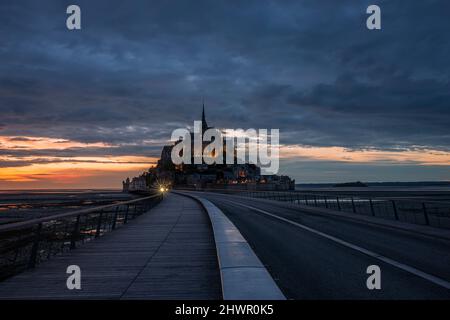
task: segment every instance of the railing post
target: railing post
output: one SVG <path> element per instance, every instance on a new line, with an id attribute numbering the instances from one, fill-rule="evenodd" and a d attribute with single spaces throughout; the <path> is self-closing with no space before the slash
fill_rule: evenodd
<path id="1" fill-rule="evenodd" d="M 102 209 L 99 215 L 97 227 L 96 231 L 95 238 L 98 238 L 100 234 L 101 228 L 102 218 L 103 214 L 103 210 Z"/>
<path id="2" fill-rule="evenodd" d="M 317 208 L 317 197 L 318 196 L 314 195 L 314 203 Z"/>
<path id="3" fill-rule="evenodd" d="M 356 213 L 356 209 L 354 201 L 354 200 L 353 196 L 351 199 L 352 205 L 353 213 Z"/>
<path id="4" fill-rule="evenodd" d="M 130 204 L 127 204 L 127 206 L 124 220 L 124 224 L 126 224 L 128 221 L 129 205 Z"/>
<path id="5" fill-rule="evenodd" d="M 370 207 L 371 211 L 371 215 L 374 216 L 375 216 L 375 214 L 373 206 L 372 199 L 369 199 Z"/>
<path id="6" fill-rule="evenodd" d="M 396 220 L 400 220 L 399 219 L 397 211 L 397 208 L 394 200 L 391 200 L 394 212 L 394 216 Z"/>
<path id="7" fill-rule="evenodd" d="M 36 264 L 38 250 L 39 246 L 41 229 L 42 229 L 42 223 L 39 223 L 38 225 L 31 250 L 30 257 L 28 265 L 28 268 L 34 268 Z"/>
<path id="8" fill-rule="evenodd" d="M 426 225 L 430 225 L 429 218 L 427 210 L 425 203 L 424 201 L 422 204 L 424 215 Z"/>
<path id="9" fill-rule="evenodd" d="M 337 202 L 338 210 L 341 211 L 341 205 L 340 207 L 339 197 L 336 197 Z"/>
<path id="10" fill-rule="evenodd" d="M 305 205 L 308 205 L 308 199 L 306 193 L 305 196 Z"/>
<path id="11" fill-rule="evenodd" d="M 74 230 L 72 232 L 70 247 L 70 249 L 75 249 L 76 245 L 76 241 L 78 237 L 79 233 L 79 227 L 80 219 L 80 215 L 78 215 L 74 226 Z"/>
<path id="12" fill-rule="evenodd" d="M 48 249 L 46 260 L 50 259 L 52 253 L 53 243 L 54 242 L 50 242 Z M 56 232 L 56 226 L 57 228 L 56 224 L 54 224 L 51 232 L 53 234 L 57 233 Z"/>
<path id="13" fill-rule="evenodd" d="M 154 204 L 154 203 L 153 199 L 150 199 L 149 203 L 148 201 L 148 206 L 147 211 L 153 208 Z"/>
<path id="14" fill-rule="evenodd" d="M 117 206 L 115 211 L 115 215 L 114 216 L 112 226 L 111 228 L 113 231 L 116 227 L 116 223 L 118 215 L 119 206 Z"/>
<path id="15" fill-rule="evenodd" d="M 328 208 L 328 205 L 327 196 L 324 196 L 324 199 L 326 208 Z"/>

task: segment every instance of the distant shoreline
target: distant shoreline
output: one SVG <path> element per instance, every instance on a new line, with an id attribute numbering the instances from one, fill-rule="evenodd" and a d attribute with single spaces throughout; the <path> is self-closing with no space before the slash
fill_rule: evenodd
<path id="1" fill-rule="evenodd" d="M 369 187 L 434 187 L 450 187 L 450 181 L 419 181 L 415 182 L 362 182 Z M 325 187 L 329 188 L 333 187 L 338 184 L 343 184 L 341 183 L 301 183 L 296 185 L 296 187 Z M 350 181 L 343 183 L 352 183 Z"/>
<path id="2" fill-rule="evenodd" d="M 0 189 L 0 193 L 21 192 L 31 193 L 42 192 L 47 192 L 51 193 L 60 192 L 91 192 L 89 191 L 96 192 L 102 191 L 109 192 L 116 192 L 116 191 L 120 192 L 123 191 L 119 188 L 83 188 L 85 189 L 79 188 L 69 188 L 51 189 L 44 188 L 40 189 Z"/>

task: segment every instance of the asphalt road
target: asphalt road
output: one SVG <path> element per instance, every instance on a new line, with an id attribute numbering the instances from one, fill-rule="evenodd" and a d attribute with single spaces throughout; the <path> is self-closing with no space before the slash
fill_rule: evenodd
<path id="1" fill-rule="evenodd" d="M 450 299 L 450 241 L 385 227 L 370 225 L 341 218 L 312 214 L 292 209 L 285 208 L 275 202 L 271 204 L 261 203 L 256 199 L 245 199 L 227 195 L 201 194 L 222 210 L 237 227 L 269 271 L 288 299 Z M 366 272 L 368 265 L 378 265 L 381 269 L 381 290 L 369 290 L 366 285 L 366 281 L 369 276 Z"/>

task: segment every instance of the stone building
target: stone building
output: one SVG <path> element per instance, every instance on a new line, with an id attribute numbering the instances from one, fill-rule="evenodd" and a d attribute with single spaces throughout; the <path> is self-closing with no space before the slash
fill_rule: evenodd
<path id="1" fill-rule="evenodd" d="M 162 183 L 168 185 L 188 186 L 198 188 L 226 188 L 230 187 L 237 188 L 246 188 L 270 190 L 287 190 L 295 188 L 295 180 L 291 180 L 288 176 L 281 176 L 275 175 L 267 176 L 261 176 L 261 170 L 257 165 L 248 163 L 240 164 L 237 163 L 236 152 L 235 148 L 233 151 L 234 164 L 225 164 L 226 154 L 226 141 L 224 138 L 223 164 L 215 164 L 209 165 L 203 162 L 202 164 L 194 164 L 193 157 L 190 164 L 185 164 L 175 165 L 172 161 L 171 155 L 173 147 L 182 141 L 178 141 L 171 145 L 164 146 L 156 166 L 152 168 L 147 172 L 142 175 L 147 178 L 143 179 L 133 178 L 130 183 L 123 182 L 124 190 L 132 191 L 141 188 L 150 188 Z M 207 129 L 214 128 L 209 126 L 206 120 L 204 104 L 202 112 L 202 124 L 203 134 Z M 210 142 L 203 142 L 204 149 Z M 194 140 L 192 131 L 191 133 L 191 144 Z M 192 145 L 190 150 L 194 150 Z"/>

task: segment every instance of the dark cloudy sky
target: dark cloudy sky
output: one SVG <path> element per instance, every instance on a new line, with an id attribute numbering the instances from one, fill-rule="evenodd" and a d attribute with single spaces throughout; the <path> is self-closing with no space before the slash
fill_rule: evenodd
<path id="1" fill-rule="evenodd" d="M 1 0 L 0 9 L 0 188 L 51 187 L 69 183 L 73 186 L 109 186 L 125 175 L 137 173 L 157 156 L 174 128 L 189 126 L 200 117 L 202 97 L 205 101 L 209 123 L 222 128 L 279 128 L 282 145 L 281 172 L 295 177 L 297 182 L 450 180 L 450 31 L 450 2 L 446 0 L 338 0 L 242 0 L 184 0 L 149 0 L 145 1 L 89 0 L 64 1 L 60 0 Z M 71 4 L 80 5 L 82 12 L 82 31 L 66 30 L 66 7 Z M 365 28 L 368 4 L 378 4 L 382 11 L 382 31 L 370 31 Z"/>

